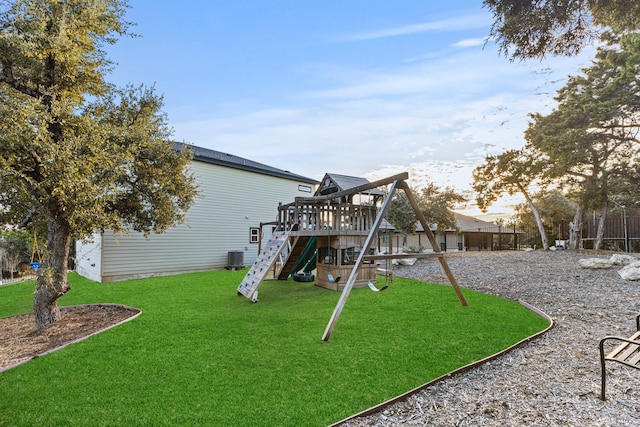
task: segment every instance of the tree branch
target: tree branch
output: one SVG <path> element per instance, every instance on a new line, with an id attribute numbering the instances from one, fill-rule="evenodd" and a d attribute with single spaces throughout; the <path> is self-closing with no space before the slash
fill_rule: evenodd
<path id="1" fill-rule="evenodd" d="M 25 95 L 29 96 L 33 98 L 39 98 L 43 95 L 41 92 L 23 83 L 20 79 L 16 79 L 13 74 L 13 64 L 5 59 L 0 61 L 2 68 L 0 75 L 0 83 L 5 83 L 12 88 Z"/>

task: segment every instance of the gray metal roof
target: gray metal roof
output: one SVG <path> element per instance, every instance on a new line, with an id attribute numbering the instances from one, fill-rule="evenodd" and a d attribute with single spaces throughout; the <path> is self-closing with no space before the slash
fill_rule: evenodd
<path id="1" fill-rule="evenodd" d="M 338 191 L 346 190 L 363 185 L 371 183 L 367 179 L 359 177 L 349 176 L 333 173 L 326 173 L 321 182 L 323 182 L 328 178 L 336 184 L 338 188 Z M 373 188 L 362 192 L 363 194 L 378 195 L 382 196 L 385 193 L 377 188 Z M 321 185 L 320 192 L 322 189 L 323 185 Z"/>
<path id="2" fill-rule="evenodd" d="M 189 149 L 193 152 L 194 158 L 196 160 L 228 167 L 249 171 L 266 175 L 318 185 L 318 181 L 316 180 L 263 164 L 230 154 L 185 143 L 175 142 L 174 146 L 176 150 L 180 150 L 184 148 Z"/>

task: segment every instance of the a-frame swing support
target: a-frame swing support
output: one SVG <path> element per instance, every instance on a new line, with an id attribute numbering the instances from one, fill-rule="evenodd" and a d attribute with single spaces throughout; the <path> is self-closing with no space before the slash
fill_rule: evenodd
<path id="1" fill-rule="evenodd" d="M 446 261 L 435 240 L 435 238 L 410 189 L 404 180 L 408 179 L 408 174 L 404 173 L 391 177 L 387 180 L 382 180 L 371 183 L 371 184 L 348 190 L 351 194 L 354 190 L 362 191 L 391 183 L 389 192 L 370 230 L 363 247 L 369 248 L 380 226 L 385 213 L 398 187 L 402 189 L 405 193 L 432 246 L 435 254 L 423 254 L 426 255 L 437 256 L 443 269 L 463 306 L 467 306 L 468 304 L 461 291 Z M 366 255 L 365 251 L 361 251 L 343 289 L 342 293 L 322 337 L 323 341 L 328 341 L 342 311 L 355 282 L 359 270 L 364 259 L 387 259 L 398 258 L 398 255 L 389 254 L 383 255 Z M 335 193 L 324 197 L 331 198 L 341 197 L 341 193 Z M 413 257 L 417 256 L 413 253 Z"/>

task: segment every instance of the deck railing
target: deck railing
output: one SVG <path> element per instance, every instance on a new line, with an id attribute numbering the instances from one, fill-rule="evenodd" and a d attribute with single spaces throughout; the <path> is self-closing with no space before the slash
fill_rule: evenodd
<path id="1" fill-rule="evenodd" d="M 325 203 L 318 203 L 312 204 L 298 202 L 279 206 L 278 211 L 278 229 L 289 231 L 316 232 L 322 230 L 351 231 L 360 231 L 365 232 L 370 229 L 377 215 L 377 210 L 375 206 L 368 205 Z"/>

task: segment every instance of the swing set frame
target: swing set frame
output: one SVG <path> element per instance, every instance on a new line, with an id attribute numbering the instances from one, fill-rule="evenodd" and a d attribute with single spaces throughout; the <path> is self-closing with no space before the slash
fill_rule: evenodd
<path id="1" fill-rule="evenodd" d="M 337 323 L 351 291 L 356 284 L 366 286 L 375 291 L 381 291 L 371 281 L 377 276 L 370 274 L 372 264 L 385 259 L 390 266 L 392 259 L 413 258 L 437 258 L 463 307 L 468 305 L 449 266 L 438 244 L 407 183 L 408 172 L 344 189 L 327 186 L 323 187 L 317 195 L 310 197 L 297 197 L 294 203 L 279 206 L 277 222 L 260 225 L 274 224 L 274 233 L 263 251 L 260 244 L 259 256 L 239 286 L 238 293 L 256 302 L 258 289 L 272 267 L 276 279 L 285 280 L 297 271 L 293 271 L 314 237 L 316 242 L 317 269 L 316 285 L 343 291 L 321 339 L 328 341 Z M 432 253 L 395 254 L 391 253 L 373 254 L 374 242 L 390 202 L 398 190 L 404 191 L 417 219 L 421 224 L 433 249 Z M 373 196 L 371 205 L 354 204 L 353 197 L 358 194 Z M 349 254 L 349 247 L 356 260 L 348 259 L 344 266 L 341 260 Z M 283 259 L 276 274 L 277 256 Z M 387 287 L 391 280 L 390 269 L 387 267 Z M 319 246 L 323 237 L 327 237 L 327 246 Z M 386 194 L 377 188 L 390 186 Z M 330 263 L 322 263 L 322 258 L 328 255 Z M 332 258 L 335 248 L 337 257 L 336 266 Z M 378 208 L 377 203 L 384 194 L 382 205 Z M 338 268 L 339 274 L 333 277 L 334 267 Z M 365 242 L 361 244 L 361 239 L 366 236 Z M 361 268 L 366 264 L 369 270 Z"/>
<path id="2" fill-rule="evenodd" d="M 426 219 L 422 213 L 412 192 L 406 181 L 409 177 L 407 172 L 344 190 L 325 195 L 310 197 L 296 197 L 296 204 L 307 204 L 312 205 L 338 203 L 363 192 L 380 187 L 390 185 L 388 192 L 372 223 L 366 225 L 360 230 L 361 234 L 366 234 L 366 239 L 349 275 L 343 287 L 341 296 L 328 323 L 322 338 L 324 341 L 328 341 L 336 325 L 365 260 L 370 263 L 380 260 L 386 260 L 406 258 L 437 258 L 441 265 L 462 306 L 468 305 L 446 260 L 438 245 Z M 433 249 L 433 253 L 411 254 L 373 254 L 369 253 L 388 207 L 394 195 L 397 190 L 404 191 L 417 219 L 421 224 Z M 350 222 L 343 218 L 335 217 L 332 222 L 339 225 Z M 338 227 L 338 233 L 353 232 L 348 226 L 343 232 L 342 227 Z M 294 233 L 302 232 L 300 228 Z M 317 229 L 311 232 L 318 234 Z"/>

